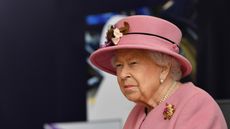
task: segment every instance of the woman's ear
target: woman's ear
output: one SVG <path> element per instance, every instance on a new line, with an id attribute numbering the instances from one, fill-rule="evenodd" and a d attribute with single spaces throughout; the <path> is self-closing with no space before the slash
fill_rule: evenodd
<path id="1" fill-rule="evenodd" d="M 164 66 L 163 65 L 161 71 L 160 80 L 165 80 L 169 74 L 170 73 L 171 65 L 172 64 L 168 64 Z"/>

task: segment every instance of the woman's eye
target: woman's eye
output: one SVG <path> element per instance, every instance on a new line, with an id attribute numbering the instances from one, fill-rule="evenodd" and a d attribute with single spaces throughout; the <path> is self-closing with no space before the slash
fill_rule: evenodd
<path id="1" fill-rule="evenodd" d="M 137 63 L 136 61 L 132 61 L 131 63 L 130 61 L 130 65 L 138 64 Z"/>
<path id="2" fill-rule="evenodd" d="M 115 64 L 116 69 L 117 68 L 122 66 L 122 64 Z"/>

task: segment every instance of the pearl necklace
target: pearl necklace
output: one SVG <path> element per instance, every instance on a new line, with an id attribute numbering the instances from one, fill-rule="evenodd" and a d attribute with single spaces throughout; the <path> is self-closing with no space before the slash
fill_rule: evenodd
<path id="1" fill-rule="evenodd" d="M 156 105 L 157 106 L 158 105 L 167 99 L 169 96 L 170 91 L 174 89 L 177 83 L 177 81 L 174 81 L 171 86 L 170 86 L 165 94 Z M 148 114 L 149 110 L 148 112 L 148 108 L 145 107 L 145 113 Z M 152 107 L 155 108 L 155 106 Z"/>
<path id="2" fill-rule="evenodd" d="M 159 104 L 166 100 L 169 96 L 170 91 L 174 89 L 177 83 L 177 81 L 174 81 L 170 87 L 171 88 L 168 88 L 167 92 L 165 94 L 160 100 L 158 104 Z"/>

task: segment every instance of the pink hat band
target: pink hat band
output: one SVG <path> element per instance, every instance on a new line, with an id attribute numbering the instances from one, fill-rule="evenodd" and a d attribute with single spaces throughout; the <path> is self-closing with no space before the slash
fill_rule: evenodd
<path id="1" fill-rule="evenodd" d="M 132 33 L 127 33 L 124 35 L 133 34 L 137 34 L 144 35 L 153 36 L 164 39 L 165 40 L 173 44 L 177 44 L 171 40 L 166 38 L 159 35 L 147 33 L 139 32 L 130 32 Z"/>
<path id="2" fill-rule="evenodd" d="M 159 35 L 152 34 L 146 33 L 135 32 L 131 33 L 128 33 L 123 35 L 121 39 L 120 37 L 119 45 L 118 43 L 117 46 L 123 46 L 121 45 L 130 46 L 136 47 L 134 46 L 139 45 L 143 46 L 144 45 L 149 47 L 150 48 L 156 46 L 161 46 L 167 48 L 172 51 L 179 53 L 179 51 L 180 47 L 177 44 L 170 40 L 164 37 L 159 36 Z M 110 45 L 114 45 L 111 41 L 104 46 L 102 47 L 108 47 Z M 141 40 L 144 38 L 146 40 Z M 154 40 L 154 44 L 153 42 Z M 133 42 L 134 41 L 136 42 Z"/>
<path id="3" fill-rule="evenodd" d="M 155 51 L 170 55 L 176 59 L 180 63 L 183 77 L 189 74 L 192 68 L 190 62 L 186 58 L 179 54 L 179 47 L 182 34 L 179 28 L 173 24 L 165 20 L 156 17 L 150 16 L 142 16 L 136 15 L 138 16 L 130 16 L 123 19 L 117 22 L 116 26 L 111 26 L 107 33 L 107 41 L 103 47 L 97 50 L 91 54 L 90 59 L 91 62 L 100 69 L 109 73 L 116 75 L 116 72 L 111 63 L 111 60 L 115 54 L 115 50 L 122 49 L 142 49 L 151 51 Z"/>

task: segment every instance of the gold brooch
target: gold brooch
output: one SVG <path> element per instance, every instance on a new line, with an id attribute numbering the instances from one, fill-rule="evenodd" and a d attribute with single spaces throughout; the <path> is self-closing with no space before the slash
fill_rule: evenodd
<path id="1" fill-rule="evenodd" d="M 166 120 L 170 120 L 173 115 L 175 111 L 175 109 L 174 105 L 166 103 L 166 107 L 163 112 L 164 118 Z"/>
<path id="2" fill-rule="evenodd" d="M 107 33 L 106 40 L 107 38 L 106 46 L 110 46 L 117 45 L 120 39 L 124 34 L 128 33 L 129 29 L 129 25 L 128 22 L 124 22 L 124 27 L 118 28 L 114 27 L 116 26 L 111 26 Z"/>

